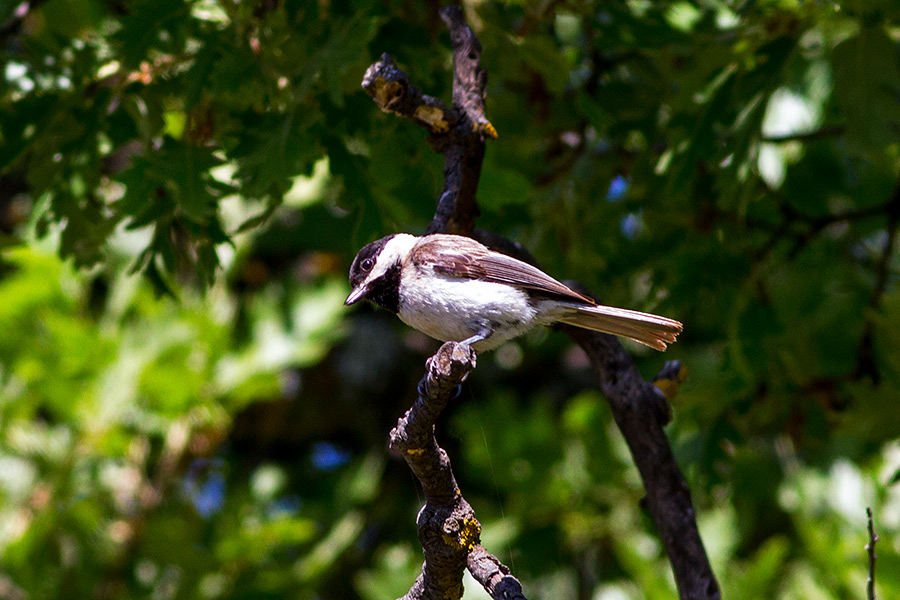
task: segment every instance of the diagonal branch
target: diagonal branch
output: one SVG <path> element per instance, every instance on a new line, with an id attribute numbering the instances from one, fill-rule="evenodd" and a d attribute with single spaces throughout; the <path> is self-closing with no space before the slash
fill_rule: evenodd
<path id="1" fill-rule="evenodd" d="M 658 380 L 655 386 L 642 378 L 632 358 L 617 339 L 609 335 L 566 326 L 565 332 L 586 351 L 593 368 L 599 377 L 601 390 L 609 402 L 615 420 L 626 441 L 644 484 L 646 492 L 646 505 L 658 529 L 671 564 L 681 599 L 720 599 L 720 591 L 700 537 L 689 488 L 676 462 L 663 428 L 669 418 L 669 407 Z M 671 369 L 666 366 L 661 374 L 661 379 L 676 384 L 681 374 L 679 369 Z"/>

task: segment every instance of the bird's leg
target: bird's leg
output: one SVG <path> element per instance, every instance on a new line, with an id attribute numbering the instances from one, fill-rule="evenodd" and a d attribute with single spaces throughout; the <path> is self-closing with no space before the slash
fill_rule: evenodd
<path id="1" fill-rule="evenodd" d="M 458 343 L 471 346 L 476 343 L 483 341 L 489 338 L 493 333 L 493 329 L 486 325 L 483 325 L 476 334 Z"/>

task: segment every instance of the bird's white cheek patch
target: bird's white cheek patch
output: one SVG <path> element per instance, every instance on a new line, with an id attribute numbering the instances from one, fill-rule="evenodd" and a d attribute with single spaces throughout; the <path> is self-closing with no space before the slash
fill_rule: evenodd
<path id="1" fill-rule="evenodd" d="M 368 282 L 383 275 L 392 266 L 396 263 L 401 261 L 410 251 L 415 244 L 418 238 L 408 234 L 397 234 L 385 244 L 378 257 L 375 267 L 367 278 Z"/>

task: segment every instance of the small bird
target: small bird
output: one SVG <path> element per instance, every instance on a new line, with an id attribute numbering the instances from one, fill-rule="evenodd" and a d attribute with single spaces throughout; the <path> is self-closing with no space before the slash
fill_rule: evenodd
<path id="1" fill-rule="evenodd" d="M 433 234 L 419 237 L 402 233 L 382 238 L 367 245 L 359 251 L 352 264 L 349 275 L 352 291 L 344 303 L 349 306 L 365 298 L 397 315 L 404 323 L 438 340 L 462 342 L 469 345 L 478 353 L 493 349 L 539 325 L 565 324 L 625 337 L 661 351 L 683 330 L 680 322 L 656 315 L 602 305 L 559 282 L 532 265 L 491 250 L 473 239 L 457 235 Z"/>

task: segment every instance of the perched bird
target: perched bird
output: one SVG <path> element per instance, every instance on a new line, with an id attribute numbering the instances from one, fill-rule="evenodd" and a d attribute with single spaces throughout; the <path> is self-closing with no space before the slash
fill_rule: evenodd
<path id="1" fill-rule="evenodd" d="M 659 350 L 665 350 L 667 344 L 675 341 L 682 328 L 681 322 L 656 315 L 602 305 L 578 293 L 531 265 L 495 251 L 470 238 L 455 235 L 435 234 L 419 237 L 402 233 L 384 237 L 363 247 L 352 262 L 349 277 L 353 290 L 344 302 L 349 306 L 365 298 L 398 315 L 403 322 L 438 340 L 463 342 L 470 345 L 478 353 L 490 350 L 538 325 L 566 324 L 625 337 Z"/>

